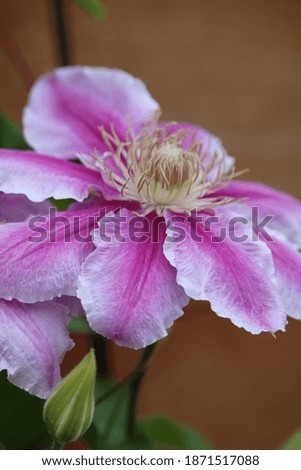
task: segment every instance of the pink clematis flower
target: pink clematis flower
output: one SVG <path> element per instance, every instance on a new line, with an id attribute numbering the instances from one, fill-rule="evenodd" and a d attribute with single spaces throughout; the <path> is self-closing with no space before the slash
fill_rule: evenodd
<path id="1" fill-rule="evenodd" d="M 92 328 L 98 333 L 115 340 L 117 344 L 133 348 L 142 348 L 165 336 L 168 329 L 182 313 L 190 298 L 209 301 L 216 314 L 253 333 L 284 331 L 287 315 L 301 319 L 301 256 L 298 250 L 301 245 L 301 203 L 292 197 L 258 183 L 237 181 L 233 157 L 229 156 L 218 139 L 202 128 L 187 123 L 159 122 L 159 107 L 141 81 L 120 70 L 85 67 L 66 67 L 43 77 L 33 87 L 24 115 L 24 134 L 34 152 L 0 149 L 0 189 L 3 202 L 0 215 L 5 223 L 0 224 L 0 369 L 7 369 L 12 382 L 41 397 L 46 397 L 59 380 L 59 365 L 65 353 L 71 346 L 66 327 L 69 316 L 83 309 Z M 64 224 L 52 225 L 46 201 L 50 196 L 58 199 L 71 198 L 78 201 L 58 215 L 70 221 L 67 241 Z M 28 219 L 35 214 L 44 214 L 38 229 L 49 235 L 38 243 L 30 242 L 33 231 Z M 129 228 L 133 219 L 144 227 L 134 241 Z M 115 217 L 121 219 L 120 232 L 116 238 L 114 224 L 102 223 Z M 259 221 L 273 215 L 268 225 L 268 237 L 263 233 Z M 83 165 L 68 160 L 79 159 Z M 79 232 L 86 242 L 79 241 Z M 254 221 L 254 206 L 258 220 Z"/>

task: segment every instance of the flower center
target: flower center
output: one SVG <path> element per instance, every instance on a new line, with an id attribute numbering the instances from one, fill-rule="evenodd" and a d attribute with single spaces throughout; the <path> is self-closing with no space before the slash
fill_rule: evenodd
<path id="1" fill-rule="evenodd" d="M 144 175 L 143 182 L 148 182 L 153 181 L 164 189 L 169 190 L 175 188 L 180 188 L 185 183 L 189 182 L 197 170 L 199 172 L 199 156 L 194 152 L 186 152 L 175 143 L 171 142 L 164 142 L 159 148 L 154 150 L 150 156 L 150 160 Z"/>
<path id="2" fill-rule="evenodd" d="M 178 127 L 174 122 L 163 125 L 158 123 L 158 116 L 145 126 L 139 134 L 135 136 L 130 126 L 127 133 L 126 140 L 122 142 L 111 125 L 111 133 L 100 127 L 102 137 L 110 150 L 100 157 L 96 152 L 92 154 L 93 163 L 107 179 L 108 183 L 114 185 L 121 193 L 124 199 L 138 201 L 143 209 L 143 215 L 155 210 L 160 216 L 165 209 L 169 209 L 175 212 L 189 213 L 193 210 L 209 209 L 213 210 L 218 206 L 235 201 L 231 198 L 213 196 L 215 191 L 226 186 L 231 179 L 238 175 L 232 166 L 230 170 L 227 166 L 232 161 L 217 139 L 205 133 L 203 139 L 197 138 L 197 131 Z"/>

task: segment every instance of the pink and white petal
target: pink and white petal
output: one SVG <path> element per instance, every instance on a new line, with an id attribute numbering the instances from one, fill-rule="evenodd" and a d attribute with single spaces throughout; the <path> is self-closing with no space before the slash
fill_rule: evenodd
<path id="1" fill-rule="evenodd" d="M 143 242 L 139 243 L 131 240 L 127 231 L 129 219 L 133 216 L 129 211 L 122 209 L 120 215 L 127 218 L 127 224 L 121 231 L 124 241 L 117 241 L 114 237 L 112 227 L 107 226 L 105 233 L 107 237 L 112 238 L 111 242 L 106 241 L 99 230 L 95 230 L 94 235 L 95 251 L 88 257 L 83 266 L 79 281 L 78 296 L 81 300 L 86 313 L 89 324 L 95 331 L 107 337 L 115 340 L 118 345 L 137 349 L 142 348 L 166 336 L 167 330 L 183 312 L 182 308 L 187 304 L 189 300 L 182 287 L 176 283 L 176 271 L 168 262 L 164 256 L 162 247 L 165 236 L 165 224 L 160 226 L 158 242 L 154 242 L 150 236 Z M 150 224 L 152 219 L 148 217 L 143 220 Z"/>
<path id="2" fill-rule="evenodd" d="M 42 302 L 31 304 L 23 304 L 15 300 L 11 301 L 0 300 L 0 370 L 7 370 L 9 380 L 17 386 L 41 398 L 46 398 L 58 383 L 60 379 L 60 364 L 66 352 L 72 348 L 73 344 L 67 332 L 67 324 L 69 319 L 68 310 L 63 306 L 54 301 Z"/>
<path id="3" fill-rule="evenodd" d="M 245 198 L 244 203 L 253 208 L 258 208 L 258 218 L 260 221 L 267 216 L 272 216 L 272 220 L 268 223 L 267 232 L 271 229 L 271 237 L 279 232 L 281 239 L 284 235 L 287 241 L 301 249 L 301 202 L 292 196 L 260 183 L 244 181 L 232 181 L 227 187 L 215 194 L 222 195 L 238 199 Z"/>
<path id="4" fill-rule="evenodd" d="M 106 144 L 102 140 L 98 126 L 104 126 L 108 131 L 112 123 L 120 138 L 125 138 L 129 118 L 133 131 L 138 132 L 148 119 L 160 108 L 153 99 L 142 81 L 121 70 L 98 67 L 91 67 L 72 66 L 60 68 L 38 80 L 32 89 L 29 100 L 23 116 L 24 132 L 26 140 L 36 151 L 46 153 L 64 158 L 74 158 L 81 154 L 88 155 L 96 149 L 100 154 L 107 150 Z"/>
<path id="5" fill-rule="evenodd" d="M 275 266 L 275 276 L 277 283 L 277 289 L 281 296 L 282 301 L 284 305 L 286 313 L 290 316 L 297 319 L 301 319 L 301 253 L 288 245 L 280 241 L 274 240 L 274 241 L 267 243 L 272 252 Z"/>
<path id="6" fill-rule="evenodd" d="M 238 216 L 239 207 L 232 208 L 228 205 L 223 207 L 217 215 L 218 220 L 209 224 L 209 215 L 203 214 L 203 223 L 197 224 L 197 235 L 202 238 L 197 241 L 191 230 L 193 222 L 189 223 L 188 217 L 183 217 L 183 222 L 178 226 L 184 231 L 182 241 L 171 241 L 178 238 L 178 234 L 170 223 L 171 214 L 169 214 L 167 234 L 169 235 L 164 245 L 164 252 L 168 260 L 177 270 L 177 282 L 182 285 L 188 295 L 196 300 L 208 300 L 211 304 L 212 309 L 221 317 L 230 318 L 235 325 L 255 334 L 265 331 L 273 332 L 279 330 L 284 330 L 286 322 L 286 316 L 274 284 L 274 269 L 272 255 L 266 244 L 258 240 L 253 242 L 246 224 L 245 234 L 241 224 L 235 240 L 232 230 L 228 230 L 230 218 Z M 226 230 L 223 241 L 218 241 L 224 227 Z M 246 235 L 246 241 L 238 241 L 242 235 Z M 172 224 L 177 227 L 176 219 Z M 241 216 L 245 218 L 244 209 Z"/>
<path id="7" fill-rule="evenodd" d="M 118 197 L 118 192 L 104 183 L 99 173 L 91 169 L 86 168 L 79 164 L 65 161 L 61 161 L 55 158 L 26 151 L 14 150 L 0 149 L 0 191 L 8 193 L 24 194 L 31 200 L 37 202 L 43 201 L 49 197 L 53 197 L 59 199 L 72 198 L 82 202 L 89 195 L 90 187 L 95 187 L 106 196 L 111 198 Z"/>
<path id="8" fill-rule="evenodd" d="M 28 217 L 41 214 L 44 214 L 48 212 L 51 206 L 48 201 L 37 203 L 30 201 L 26 196 L 18 194 L 6 194 L 0 192 L 0 223 L 7 222 L 20 222 L 25 221 Z"/>
<path id="9" fill-rule="evenodd" d="M 99 208 L 88 211 L 62 212 L 53 212 L 47 217 L 38 216 L 28 222 L 18 223 L 9 223 L 0 225 L 0 297 L 9 300 L 16 299 L 23 302 L 33 303 L 39 301 L 49 300 L 64 295 L 75 296 L 78 277 L 82 263 L 95 247 L 90 237 L 91 230 L 96 227 L 99 216 Z"/>
<path id="10" fill-rule="evenodd" d="M 202 161 L 205 168 L 208 168 L 214 157 L 217 164 L 208 173 L 208 178 L 213 179 L 216 177 L 220 167 L 221 174 L 225 175 L 229 173 L 233 167 L 235 162 L 235 159 L 227 153 L 222 144 L 221 140 L 206 130 L 196 125 L 184 122 L 178 122 L 169 126 L 167 135 L 177 132 L 182 131 L 188 134 L 183 143 L 183 148 L 187 149 L 194 139 L 203 143 L 202 144 L 200 154 L 200 158 Z M 167 122 L 161 122 L 158 126 L 162 127 L 166 126 Z"/>

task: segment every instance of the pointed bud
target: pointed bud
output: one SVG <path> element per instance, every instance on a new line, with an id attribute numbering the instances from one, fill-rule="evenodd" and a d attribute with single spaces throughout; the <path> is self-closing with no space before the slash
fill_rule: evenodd
<path id="1" fill-rule="evenodd" d="M 95 404 L 94 393 L 96 370 L 96 365 L 94 352 L 92 349 L 84 358 L 60 383 L 45 402 L 43 416 L 49 432 L 58 442 L 63 443 L 74 441 L 83 435 L 89 427 L 93 418 Z"/>

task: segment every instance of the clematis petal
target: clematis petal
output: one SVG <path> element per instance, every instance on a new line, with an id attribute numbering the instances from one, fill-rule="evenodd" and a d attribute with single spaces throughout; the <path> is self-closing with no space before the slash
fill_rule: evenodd
<path id="1" fill-rule="evenodd" d="M 33 394 L 43 398 L 47 397 L 60 380 L 60 364 L 66 352 L 72 348 L 73 344 L 67 332 L 68 310 L 62 305 L 53 301 L 30 304 L 22 304 L 15 300 L 11 301 L 0 300 L 0 370 L 7 369 L 9 380 L 17 386 L 24 389 Z"/>
<path id="2" fill-rule="evenodd" d="M 275 276 L 277 283 L 277 289 L 281 294 L 281 298 L 285 308 L 286 313 L 290 316 L 297 319 L 301 319 L 301 253 L 297 251 L 287 244 L 277 240 L 267 243 L 272 252 L 275 266 Z"/>
<path id="3" fill-rule="evenodd" d="M 33 303 L 39 301 L 49 300 L 64 295 L 75 295 L 78 277 L 81 265 L 85 259 L 95 248 L 90 238 L 90 232 L 97 224 L 100 207 L 84 211 L 53 212 L 47 217 L 41 216 L 34 218 L 28 222 L 18 223 L 9 223 L 0 225 L 0 297 L 9 300 L 14 298 L 23 302 Z"/>
<path id="4" fill-rule="evenodd" d="M 260 222 L 267 216 L 273 216 L 269 222 L 267 228 L 267 232 L 271 231 L 271 237 L 279 232 L 281 238 L 285 237 L 287 241 L 301 249 L 301 202 L 292 196 L 283 192 L 279 191 L 260 183 L 244 181 L 232 181 L 227 187 L 215 194 L 228 196 L 238 199 L 245 198 L 244 203 L 254 208 L 259 208 L 256 217 Z"/>
<path id="5" fill-rule="evenodd" d="M 222 175 L 228 174 L 234 166 L 235 159 L 227 153 L 222 144 L 221 140 L 206 130 L 196 125 L 184 122 L 178 122 L 169 126 L 168 129 L 167 136 L 175 132 L 187 132 L 187 136 L 184 140 L 182 148 L 187 149 L 194 139 L 202 143 L 200 154 L 200 158 L 205 168 L 209 168 L 212 161 L 214 160 L 215 164 L 207 176 L 214 180 L 219 170 Z M 166 127 L 166 122 L 161 122 L 159 126 Z M 220 166 L 217 164 L 220 163 Z"/>
<path id="6" fill-rule="evenodd" d="M 37 203 L 30 201 L 26 196 L 18 194 L 6 194 L 0 192 L 0 223 L 7 222 L 20 222 L 25 221 L 28 217 L 41 214 L 44 214 L 48 212 L 51 206 L 48 201 Z"/>
<path id="7" fill-rule="evenodd" d="M 258 240 L 254 242 L 247 233 L 250 227 L 250 221 L 248 226 L 238 222 L 238 233 L 234 233 L 231 228 L 230 220 L 240 214 L 245 218 L 245 211 L 241 212 L 238 205 L 223 206 L 210 224 L 210 215 L 203 213 L 198 215 L 203 217 L 202 222 L 197 224 L 188 217 L 183 217 L 180 227 L 183 232 L 182 240 L 175 242 L 178 237 L 178 233 L 172 225 L 171 213 L 167 216 L 169 227 L 167 231 L 169 236 L 164 245 L 164 253 L 172 265 L 176 267 L 178 273 L 177 282 L 184 287 L 187 294 L 194 299 L 210 301 L 213 310 L 221 317 L 230 318 L 233 323 L 255 334 L 265 331 L 283 330 L 286 322 L 286 317 L 273 282 L 274 270 L 271 252 L 264 242 Z M 248 238 L 243 242 L 241 238 L 244 234 Z M 175 219 L 173 225 L 178 226 Z M 199 238 L 198 242 L 195 233 Z"/>
<path id="8" fill-rule="evenodd" d="M 121 237 L 124 237 L 124 242 L 114 239 L 112 224 L 106 226 L 105 237 L 113 238 L 111 242 L 103 240 L 103 236 L 99 230 L 95 230 L 94 235 L 95 251 L 88 257 L 83 266 L 79 281 L 78 296 L 81 300 L 91 327 L 97 332 L 107 337 L 115 340 L 117 344 L 135 349 L 144 347 L 167 335 L 166 329 L 183 313 L 182 308 L 188 303 L 188 299 L 182 287 L 176 283 L 176 271 L 168 262 L 164 256 L 162 246 L 165 236 L 165 223 L 159 227 L 158 242 L 154 243 L 150 236 L 143 242 L 136 242 L 128 236 L 127 229 L 131 213 L 123 208 L 119 214 L 128 221 L 125 227 L 121 229 Z M 149 217 L 143 220 L 150 226 L 153 218 Z"/>
<path id="9" fill-rule="evenodd" d="M 153 100 L 142 81 L 121 70 L 102 68 L 72 66 L 57 69 L 52 73 L 39 79 L 33 87 L 28 104 L 24 113 L 24 132 L 26 140 L 36 151 L 53 155 L 64 158 L 74 158 L 81 154 L 88 155 L 96 149 L 100 153 L 104 152 L 107 148 L 106 144 L 102 141 L 98 126 L 103 125 L 109 131 L 111 123 L 120 137 L 125 138 L 129 118 L 133 131 L 138 131 L 144 124 L 159 108 L 158 104 Z"/>
<path id="10" fill-rule="evenodd" d="M 106 196 L 110 198 L 118 196 L 118 192 L 104 183 L 99 173 L 75 163 L 63 161 L 47 156 L 25 151 L 0 149 L 0 190 L 9 193 L 25 194 L 31 200 L 37 202 L 43 201 L 49 197 L 53 197 L 57 199 L 72 198 L 82 202 L 89 194 L 89 186 L 95 187 Z"/>

